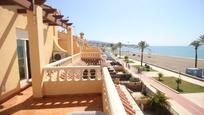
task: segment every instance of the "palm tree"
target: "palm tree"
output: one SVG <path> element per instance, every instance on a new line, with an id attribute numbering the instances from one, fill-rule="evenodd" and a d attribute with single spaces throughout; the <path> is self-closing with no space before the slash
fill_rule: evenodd
<path id="1" fill-rule="evenodd" d="M 159 91 L 157 93 L 149 96 L 147 96 L 147 101 L 150 105 L 151 108 L 157 112 L 162 112 L 162 110 L 166 110 L 164 109 L 170 107 L 170 105 L 168 101 L 167 101 L 169 98 L 165 96 L 165 94 Z"/>
<path id="2" fill-rule="evenodd" d="M 121 53 L 122 43 L 120 42 L 118 42 L 117 46 L 119 49 L 119 54 L 121 58 Z"/>
<path id="3" fill-rule="evenodd" d="M 182 83 L 181 78 L 178 78 L 176 79 L 177 89 L 175 90 L 179 91 L 180 89 L 180 84 Z"/>
<path id="4" fill-rule="evenodd" d="M 149 45 L 144 41 L 140 41 L 137 46 L 137 49 L 138 47 L 141 51 L 141 67 L 143 63 L 143 53 L 145 48 L 149 47 Z"/>
<path id="5" fill-rule="evenodd" d="M 112 46 L 111 49 L 112 52 L 115 53 L 115 50 L 118 48 L 116 46 Z"/>
<path id="6" fill-rule="evenodd" d="M 204 35 L 201 35 L 200 38 L 200 42 L 203 43 L 204 43 Z"/>
<path id="7" fill-rule="evenodd" d="M 161 79 L 163 76 L 163 74 L 162 73 L 158 73 L 158 77 L 159 79 L 157 80 L 161 81 Z"/>
<path id="8" fill-rule="evenodd" d="M 111 43 L 110 46 L 111 47 L 113 47 L 115 45 Z"/>
<path id="9" fill-rule="evenodd" d="M 195 68 L 197 68 L 197 53 L 198 47 L 200 47 L 202 45 L 200 41 L 196 40 L 190 43 L 190 45 L 194 47 L 195 51 Z"/>

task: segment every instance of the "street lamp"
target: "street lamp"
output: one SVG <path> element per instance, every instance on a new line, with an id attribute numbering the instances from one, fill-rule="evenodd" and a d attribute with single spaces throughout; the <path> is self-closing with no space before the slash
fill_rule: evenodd
<path id="1" fill-rule="evenodd" d="M 129 41 L 127 41 L 127 45 L 128 51 L 128 57 L 129 55 Z"/>

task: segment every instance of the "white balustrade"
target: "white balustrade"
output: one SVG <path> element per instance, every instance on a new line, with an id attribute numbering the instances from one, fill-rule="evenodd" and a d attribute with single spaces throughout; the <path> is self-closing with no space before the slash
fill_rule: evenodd
<path id="1" fill-rule="evenodd" d="M 101 53 L 99 52 L 82 52 L 81 54 L 81 58 L 84 59 L 101 59 Z"/>
<path id="2" fill-rule="evenodd" d="M 101 50 L 97 47 L 85 47 L 87 48 L 83 48 L 82 51 L 83 52 L 101 52 Z"/>
<path id="3" fill-rule="evenodd" d="M 43 77 L 44 81 L 67 81 L 76 80 L 74 81 L 81 80 L 101 80 L 102 78 L 101 67 L 99 66 L 63 66 L 59 67 L 44 67 Z"/>
<path id="4" fill-rule="evenodd" d="M 95 92 L 99 93 L 102 92 L 103 98 L 104 113 L 108 115 L 126 115 L 126 113 L 121 101 L 118 93 L 111 78 L 110 74 L 106 66 L 102 69 L 101 66 L 55 66 L 60 64 L 59 63 L 53 66 L 47 66 L 43 68 L 43 73 L 44 91 L 45 95 L 55 95 L 66 94 L 79 93 L 83 92 L 83 93 L 87 92 L 91 93 Z M 81 84 L 85 84 L 84 86 L 76 87 L 77 88 L 73 93 L 73 89 L 69 89 L 69 87 L 73 87 L 75 85 L 79 86 Z M 54 90 L 49 88 L 52 87 L 56 89 Z M 86 89 L 85 91 L 79 89 Z M 95 87 L 96 83 L 98 85 Z M 67 82 L 69 83 L 65 83 L 65 81 Z M 92 86 L 88 85 L 91 84 Z"/>

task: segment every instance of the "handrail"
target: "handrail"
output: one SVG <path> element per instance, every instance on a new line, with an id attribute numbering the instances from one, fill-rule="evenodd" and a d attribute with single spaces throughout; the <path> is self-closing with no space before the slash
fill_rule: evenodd
<path id="1" fill-rule="evenodd" d="M 81 52 L 81 58 L 86 58 L 90 59 L 91 58 L 97 58 L 101 59 L 101 53 L 99 52 L 94 52 L 96 51 L 92 52 Z"/>
<path id="2" fill-rule="evenodd" d="M 87 69 L 85 68 L 90 69 L 94 68 L 92 69 L 100 68 L 100 66 L 61 66 L 55 67 L 57 66 L 52 67 L 46 66 L 48 67 L 43 67 L 44 70 L 48 70 L 51 69 L 55 70 L 64 69 L 81 69 L 79 68 Z"/>
<path id="3" fill-rule="evenodd" d="M 113 115 L 127 115 L 125 111 L 124 107 L 121 101 L 118 93 L 115 87 L 110 75 L 108 70 L 107 67 L 105 67 L 103 68 L 104 84 L 105 92 L 108 92 L 106 93 L 108 100 L 107 98 L 109 105 L 110 109 L 108 110 L 110 110 L 110 114 Z"/>
<path id="4" fill-rule="evenodd" d="M 72 57 L 76 57 L 80 55 L 82 53 L 79 53 L 72 55 Z"/>
<path id="5" fill-rule="evenodd" d="M 94 53 L 101 53 L 96 51 L 88 52 L 84 51 L 86 52 L 80 52 L 83 53 L 91 53 L 89 54 Z"/>

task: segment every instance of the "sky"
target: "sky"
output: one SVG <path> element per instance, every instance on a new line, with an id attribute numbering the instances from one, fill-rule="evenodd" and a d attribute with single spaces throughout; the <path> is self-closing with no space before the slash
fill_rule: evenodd
<path id="1" fill-rule="evenodd" d="M 119 42 L 133 44 L 137 44 L 140 40 L 146 41 L 149 45 L 154 46 L 184 46 L 189 45 L 190 42 L 196 39 L 201 35 L 204 34 L 204 0 L 47 0 L 47 4 L 58 9 L 66 18 L 68 15 L 70 22 L 74 23 L 73 24 L 74 34 L 78 34 L 83 31 L 87 40 L 93 40 L 116 43 Z"/>

